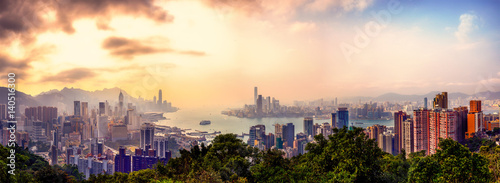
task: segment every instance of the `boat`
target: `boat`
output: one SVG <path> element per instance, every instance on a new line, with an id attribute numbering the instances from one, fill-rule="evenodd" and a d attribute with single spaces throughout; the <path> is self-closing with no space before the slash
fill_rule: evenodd
<path id="1" fill-rule="evenodd" d="M 202 120 L 200 123 L 200 125 L 207 125 L 211 124 L 211 121 L 207 120 Z"/>

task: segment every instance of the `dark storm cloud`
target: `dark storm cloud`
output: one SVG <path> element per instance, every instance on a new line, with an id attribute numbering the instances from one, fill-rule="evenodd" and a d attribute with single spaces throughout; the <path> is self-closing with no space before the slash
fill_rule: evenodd
<path id="1" fill-rule="evenodd" d="M 125 38 L 121 37 L 110 37 L 104 40 L 102 44 L 102 48 L 109 50 L 111 55 L 119 57 L 126 59 L 131 59 L 135 56 L 148 54 L 163 53 L 174 53 L 186 55 L 199 56 L 204 56 L 205 54 L 204 52 L 196 51 L 189 50 L 189 51 L 176 50 L 171 48 L 165 47 L 152 46 L 146 44 L 151 44 L 151 41 L 143 41 L 132 39 Z"/>
<path id="2" fill-rule="evenodd" d="M 172 22 L 174 18 L 165 10 L 160 7 L 153 5 L 154 0 L 0 0 L 0 41 L 9 44 L 11 39 L 21 38 L 24 43 L 29 43 L 33 41 L 37 34 L 50 30 L 61 30 L 67 33 L 72 33 L 75 31 L 72 25 L 75 20 L 83 18 L 92 18 L 96 19 L 96 26 L 100 29 L 110 29 L 108 23 L 112 16 L 120 14 L 136 16 L 143 16 L 158 22 Z M 43 17 L 48 15 L 53 12 L 57 19 L 53 22 L 47 22 Z"/>
<path id="3" fill-rule="evenodd" d="M 72 68 L 74 69 L 65 70 L 53 75 L 47 76 L 41 79 L 40 82 L 57 82 L 70 83 L 85 79 L 91 78 L 95 76 L 97 74 L 90 69 L 86 68 Z"/>

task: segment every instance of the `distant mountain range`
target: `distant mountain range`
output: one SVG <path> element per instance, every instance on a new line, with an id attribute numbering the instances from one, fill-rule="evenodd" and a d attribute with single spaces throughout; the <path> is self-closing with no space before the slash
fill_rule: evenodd
<path id="1" fill-rule="evenodd" d="M 88 91 L 76 88 L 66 88 L 66 87 L 61 90 L 51 90 L 47 92 L 40 93 L 39 95 L 34 96 L 28 95 L 20 91 L 17 91 L 16 96 L 16 100 L 20 106 L 19 107 L 22 111 L 26 107 L 31 107 L 43 105 L 44 106 L 54 106 L 58 108 L 60 112 L 65 111 L 72 113 L 74 101 L 88 102 L 89 106 L 89 110 L 93 108 L 97 108 L 99 102 L 103 102 L 107 101 L 110 105 L 115 106 L 118 102 L 118 98 L 120 91 L 124 96 L 124 102 L 126 107 L 128 103 L 132 103 L 142 109 L 146 108 L 148 102 L 141 98 L 135 98 L 129 95 L 123 90 L 117 87 L 113 88 L 93 91 Z M 0 96 L 7 96 L 8 88 L 0 87 Z M 3 104 L 7 103 L 7 97 L 0 97 L 0 104 Z M 163 96 L 164 100 L 166 98 L 168 97 Z"/>
<path id="2" fill-rule="evenodd" d="M 39 95 L 33 96 L 24 93 L 20 91 L 17 91 L 16 96 L 16 102 L 20 105 L 18 106 L 22 111 L 26 107 L 40 106 L 40 105 L 57 107 L 61 111 L 67 111 L 71 113 L 74 104 L 72 103 L 76 100 L 89 103 L 89 109 L 97 108 L 98 103 L 106 101 L 111 105 L 114 106 L 118 103 L 118 97 L 121 90 L 124 96 L 125 104 L 132 103 L 140 108 L 147 108 L 147 101 L 141 98 L 136 98 L 132 97 L 118 87 L 113 88 L 93 91 L 88 91 L 76 88 L 64 88 L 61 90 L 51 90 L 47 92 L 40 93 Z M 382 102 L 385 101 L 393 102 L 398 101 L 422 101 L 426 96 L 430 102 L 437 94 L 442 92 L 433 91 L 423 95 L 405 95 L 394 93 L 388 93 L 375 97 L 352 97 L 346 98 L 346 100 L 356 102 L 360 100 L 365 101 L 369 100 Z M 459 97 L 465 100 L 471 98 L 477 98 L 491 100 L 496 99 L 500 99 L 500 92 L 496 92 L 486 91 L 470 95 L 458 92 L 448 94 L 448 99 L 453 100 L 458 99 Z M 5 87 L 0 87 L 0 96 L 7 96 L 9 90 Z M 7 97 L 0 97 L 0 104 L 7 104 Z M 168 99 L 167 95 L 162 97 Z"/>
<path id="3" fill-rule="evenodd" d="M 375 97 L 371 100 L 378 101 L 415 101 L 422 100 L 427 96 L 428 100 L 433 100 L 434 97 L 441 92 L 435 91 L 433 91 L 423 95 L 403 95 L 395 93 L 389 93 L 381 95 L 377 97 Z M 463 99 L 472 98 L 479 98 L 479 99 L 483 98 L 487 100 L 500 99 L 500 92 L 496 92 L 486 91 L 487 92 L 482 92 L 474 94 L 475 95 L 470 95 L 463 93 L 458 92 L 452 93 L 448 93 L 448 99 L 451 100 L 455 100 L 459 98 Z"/>
<path id="4" fill-rule="evenodd" d="M 426 94 L 418 95 L 406 95 L 395 93 L 387 93 L 379 96 L 373 97 L 360 96 L 343 98 L 343 101 L 351 102 L 366 101 L 384 102 L 387 101 L 391 102 L 400 101 L 423 101 L 424 98 L 427 97 L 428 101 L 432 101 L 436 95 L 442 93 L 438 91 L 433 91 Z M 489 100 L 500 99 L 500 92 L 484 91 L 486 92 L 481 92 L 471 95 L 463 93 L 457 92 L 452 93 L 448 93 L 448 100 L 455 100 L 459 98 L 466 100 L 467 99 L 477 98 L 478 99 L 484 99 Z"/>

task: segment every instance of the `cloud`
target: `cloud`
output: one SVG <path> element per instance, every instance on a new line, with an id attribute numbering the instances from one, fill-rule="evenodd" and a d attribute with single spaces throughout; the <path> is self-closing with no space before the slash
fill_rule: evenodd
<path id="1" fill-rule="evenodd" d="M 295 33 L 308 32 L 316 30 L 317 28 L 316 24 L 312 22 L 295 22 L 290 26 L 289 30 L 291 33 Z"/>
<path id="2" fill-rule="evenodd" d="M 18 79 L 22 80 L 26 77 L 27 69 L 31 68 L 31 65 L 29 63 L 30 60 L 26 59 L 16 59 L 11 57 L 6 54 L 4 54 L 0 53 L 0 73 L 2 73 L 2 75 L 0 78 L 4 79 L 7 75 L 7 73 L 13 73 L 16 75 L 16 79 Z"/>
<path id="3" fill-rule="evenodd" d="M 85 79 L 91 78 L 97 75 L 96 74 L 96 73 L 92 70 L 88 68 L 75 68 L 63 71 L 62 71 L 54 75 L 48 76 L 43 77 L 39 82 L 54 82 L 71 83 L 79 81 Z"/>
<path id="4" fill-rule="evenodd" d="M 189 50 L 187 51 L 178 51 L 178 53 L 186 55 L 199 56 L 205 56 L 206 54 L 205 52 L 195 51 Z"/>
<path id="5" fill-rule="evenodd" d="M 171 48 L 165 47 L 146 45 L 147 44 L 156 44 L 151 41 L 147 40 L 139 40 L 131 39 L 120 37 L 110 37 L 104 40 L 102 44 L 102 48 L 109 50 L 111 55 L 120 57 L 126 59 L 133 59 L 134 56 L 150 54 L 161 53 L 174 53 L 186 55 L 199 56 L 204 56 L 205 54 L 204 52 L 189 50 L 185 51 L 181 50 L 176 50 Z"/>
<path id="6" fill-rule="evenodd" d="M 34 41 L 37 34 L 50 30 L 63 31 L 67 33 L 73 33 L 75 30 L 72 25 L 75 20 L 85 18 L 92 18 L 97 20 L 96 25 L 101 29 L 109 29 L 108 24 L 112 16 L 119 15 L 144 16 L 157 22 L 172 22 L 174 17 L 165 10 L 160 7 L 154 5 L 154 0 L 60 0 L 32 0 L 28 1 L 8 0 L 2 0 L 0 3 L 0 40 L 4 43 L 8 44 L 15 39 L 22 39 L 24 43 L 30 43 Z"/>
<path id="7" fill-rule="evenodd" d="M 247 14 L 251 14 L 258 13 L 262 12 L 264 7 L 262 6 L 261 1 L 257 0 L 202 0 L 204 3 L 213 8 L 215 8 L 224 11 L 234 10 L 243 12 Z"/>
<path id="8" fill-rule="evenodd" d="M 110 37 L 105 40 L 104 40 L 102 44 L 102 48 L 110 50 L 110 54 L 116 56 L 122 57 L 126 59 L 131 59 L 135 56 L 139 55 L 152 54 L 162 52 L 170 52 L 174 51 L 172 49 L 158 48 L 151 46 L 145 45 L 138 40 L 129 39 L 121 37 Z"/>
<path id="9" fill-rule="evenodd" d="M 478 18 L 477 15 L 465 13 L 467 14 L 462 14 L 460 17 L 460 23 L 455 34 L 455 35 L 459 41 L 463 43 L 468 41 L 469 37 L 469 34 L 473 32 L 474 30 L 478 29 L 478 26 L 476 22 Z"/>
<path id="10" fill-rule="evenodd" d="M 354 11 L 354 10 L 358 11 L 362 11 L 364 10 L 371 5 L 373 1 L 371 0 L 314 0 L 313 2 L 309 3 L 306 7 L 307 10 L 315 12 L 323 12 L 331 8 L 335 8 L 340 9 L 346 12 Z"/>

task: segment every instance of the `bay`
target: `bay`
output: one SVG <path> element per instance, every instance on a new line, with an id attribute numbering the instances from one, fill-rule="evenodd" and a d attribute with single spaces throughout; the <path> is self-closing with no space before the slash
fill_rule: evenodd
<path id="1" fill-rule="evenodd" d="M 249 133 L 250 127 L 259 124 L 265 125 L 266 129 L 266 134 L 270 133 L 274 133 L 274 124 L 280 124 L 293 123 L 295 127 L 295 134 L 303 132 L 303 118 L 299 118 L 295 117 L 291 118 L 239 118 L 232 116 L 221 115 L 222 109 L 205 108 L 197 109 L 183 109 L 173 113 L 165 113 L 164 116 L 168 120 L 160 120 L 157 124 L 174 127 L 173 126 L 183 129 L 187 129 L 205 131 L 211 133 L 215 131 L 219 131 L 223 134 L 228 133 L 232 133 L 240 135 L 243 133 Z M 394 120 L 350 120 L 350 123 L 355 126 L 364 128 L 376 124 L 388 126 L 394 126 Z M 331 123 L 330 119 L 325 119 L 321 120 L 315 119 L 314 123 L 322 124 L 326 122 Z M 211 120 L 211 125 L 198 125 L 203 120 Z"/>

